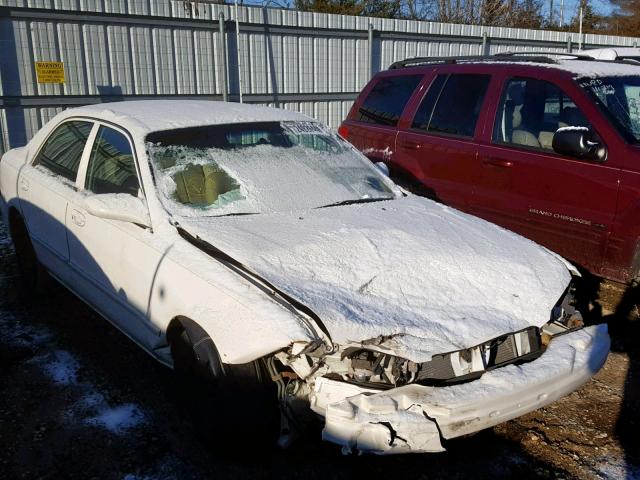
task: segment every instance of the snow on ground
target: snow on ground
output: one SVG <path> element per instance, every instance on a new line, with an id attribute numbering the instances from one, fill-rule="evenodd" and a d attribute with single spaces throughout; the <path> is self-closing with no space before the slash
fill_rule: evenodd
<path id="1" fill-rule="evenodd" d="M 89 380 L 82 379 L 81 361 L 70 352 L 59 348 L 54 334 L 45 326 L 25 323 L 17 319 L 13 314 L 0 310 L 0 336 L 3 342 L 30 348 L 39 353 L 26 362 L 38 367 L 58 388 L 70 388 L 79 394 L 79 400 L 74 402 L 64 416 L 66 420 L 106 429 L 115 434 L 122 434 L 145 423 L 148 417 L 140 407 L 132 403 L 112 405 L 104 394 Z M 0 276 L 0 291 L 5 281 Z"/>
<path id="2" fill-rule="evenodd" d="M 114 407 L 107 407 L 106 403 L 100 405 L 99 413 L 96 416 L 86 419 L 85 424 L 100 426 L 105 428 L 111 432 L 116 434 L 123 433 L 130 429 L 139 425 L 145 421 L 145 415 L 137 405 L 133 404 L 126 404 Z"/>
<path id="3" fill-rule="evenodd" d="M 598 473 L 605 479 L 640 480 L 640 467 L 636 467 L 632 465 L 627 465 L 624 459 L 611 457 L 608 457 L 601 460 L 601 463 L 596 468 Z"/>
<path id="4" fill-rule="evenodd" d="M 121 480 L 171 480 L 179 478 L 196 478 L 197 475 L 193 468 L 185 463 L 174 455 L 170 454 L 163 458 L 154 466 L 150 469 L 143 470 L 135 473 L 129 473 L 123 476 Z"/>
<path id="5" fill-rule="evenodd" d="M 79 365 L 77 361 L 69 352 L 62 350 L 57 350 L 52 353 L 47 355 L 47 359 L 44 359 L 36 357 L 35 359 L 40 365 L 55 384 L 66 386 L 67 385 L 73 385 L 77 384 L 77 381 Z"/>

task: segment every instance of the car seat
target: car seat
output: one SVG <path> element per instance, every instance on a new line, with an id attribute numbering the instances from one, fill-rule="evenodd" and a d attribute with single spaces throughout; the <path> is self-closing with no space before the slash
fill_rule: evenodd
<path id="1" fill-rule="evenodd" d="M 204 206 L 211 205 L 218 199 L 219 195 L 226 193 L 238 187 L 237 185 L 227 173 L 212 165 L 202 165 L 190 164 L 184 169 L 178 172 L 173 176 L 176 183 L 176 190 L 175 195 L 178 201 L 185 204 Z"/>
<path id="2" fill-rule="evenodd" d="M 558 122 L 558 128 L 573 126 L 587 126 L 588 124 L 578 108 L 567 106 L 562 111 L 560 115 L 560 119 Z M 553 137 L 556 132 L 542 131 L 539 134 L 538 139 L 540 144 L 543 148 L 551 150 L 552 148 Z"/>
<path id="3" fill-rule="evenodd" d="M 514 82 L 509 86 L 503 114 L 503 142 L 534 147 L 539 147 L 540 144 L 535 136 L 530 132 L 522 128 L 522 110 L 524 102 L 524 85 L 520 82 Z"/>
<path id="4" fill-rule="evenodd" d="M 541 145 L 538 139 L 534 134 L 529 131 L 522 128 L 522 105 L 516 105 L 513 112 L 512 119 L 512 125 L 513 129 L 512 134 L 512 143 L 515 144 L 539 148 Z"/>

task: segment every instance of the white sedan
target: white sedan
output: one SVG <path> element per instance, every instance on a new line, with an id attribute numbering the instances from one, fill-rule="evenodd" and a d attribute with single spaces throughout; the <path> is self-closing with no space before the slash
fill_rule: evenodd
<path id="1" fill-rule="evenodd" d="M 503 229 L 401 189 L 347 143 L 310 117 L 284 110 L 206 101 L 146 101 L 105 104 L 65 110 L 45 125 L 25 147 L 8 151 L 0 161 L 1 218 L 9 226 L 27 289 L 46 289 L 47 271 L 159 361 L 178 370 L 188 387 L 198 422 L 224 440 L 252 435 L 278 418 L 274 438 L 286 445 L 305 410 L 325 418 L 323 438 L 343 446 L 344 451 L 387 453 L 443 451 L 443 441 L 484 429 L 548 404 L 579 387 L 602 367 L 610 346 L 606 325 L 585 327 L 571 303 L 572 266 L 548 250 Z"/>

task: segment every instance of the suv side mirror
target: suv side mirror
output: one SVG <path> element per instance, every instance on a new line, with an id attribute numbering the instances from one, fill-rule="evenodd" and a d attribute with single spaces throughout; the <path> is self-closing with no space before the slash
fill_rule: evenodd
<path id="1" fill-rule="evenodd" d="M 377 162 L 374 164 L 378 171 L 387 177 L 390 177 L 390 173 L 389 168 L 384 162 Z"/>
<path id="2" fill-rule="evenodd" d="M 583 159 L 587 159 L 602 162 L 606 160 L 607 156 L 607 149 L 590 129 L 586 127 L 562 127 L 557 130 L 554 135 L 552 141 L 552 147 L 555 152 L 560 154 Z"/>
<path id="3" fill-rule="evenodd" d="M 142 199 L 133 196 L 129 194 L 96 194 L 90 195 L 84 200 L 84 207 L 86 211 L 92 215 L 100 218 L 117 220 L 136 224 L 148 228 L 152 227 L 149 217 L 146 204 Z"/>

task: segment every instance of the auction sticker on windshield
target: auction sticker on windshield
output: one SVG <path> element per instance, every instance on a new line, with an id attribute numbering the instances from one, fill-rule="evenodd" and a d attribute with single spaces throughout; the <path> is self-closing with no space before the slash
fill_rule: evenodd
<path id="1" fill-rule="evenodd" d="M 288 122 L 282 122 L 283 127 L 291 133 L 295 135 L 307 135 L 324 134 L 328 133 L 327 129 L 321 124 L 316 122 L 306 121 L 292 121 Z"/>

